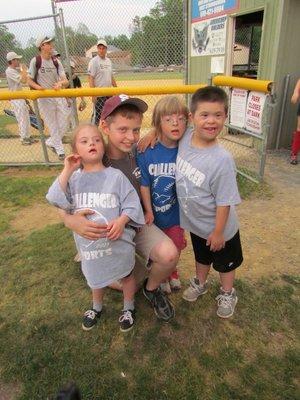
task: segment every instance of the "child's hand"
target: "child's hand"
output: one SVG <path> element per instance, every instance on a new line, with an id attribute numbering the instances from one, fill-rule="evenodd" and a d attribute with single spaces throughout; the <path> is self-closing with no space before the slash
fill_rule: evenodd
<path id="1" fill-rule="evenodd" d="M 145 223 L 145 224 L 150 225 L 152 224 L 154 220 L 154 216 L 152 211 L 147 211 L 144 213 Z"/>
<path id="2" fill-rule="evenodd" d="M 223 234 L 213 231 L 208 237 L 206 244 L 208 246 L 210 246 L 210 250 L 214 252 L 217 251 L 218 251 L 225 247 L 225 240 Z"/>
<path id="3" fill-rule="evenodd" d="M 109 222 L 107 226 L 107 238 L 111 240 L 116 240 L 120 238 L 123 233 L 126 224 L 129 220 L 129 218 L 125 216 L 120 216 L 120 217 Z"/>
<path id="4" fill-rule="evenodd" d="M 137 148 L 139 152 L 144 152 L 149 146 L 152 148 L 154 148 L 158 138 L 155 129 L 151 129 L 148 133 L 148 134 L 141 138 L 137 144 Z"/>
<path id="5" fill-rule="evenodd" d="M 64 161 L 64 166 L 68 171 L 73 172 L 79 168 L 81 164 L 81 156 L 80 156 L 77 154 L 72 154 L 68 156 L 67 156 Z"/>

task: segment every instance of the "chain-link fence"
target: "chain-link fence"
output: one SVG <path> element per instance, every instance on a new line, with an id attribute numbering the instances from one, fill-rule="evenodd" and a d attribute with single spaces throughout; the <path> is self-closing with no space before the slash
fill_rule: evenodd
<path id="1" fill-rule="evenodd" d="M 242 16 L 236 17 L 235 22 L 235 30 L 233 52 L 233 62 L 232 75 L 237 76 L 251 78 L 256 78 L 258 70 L 260 49 L 261 42 L 263 11 Z"/>
<path id="2" fill-rule="evenodd" d="M 37 37 L 44 35 L 55 37 L 55 47 L 66 70 L 70 72 L 70 62 L 75 66 L 73 78 L 78 77 L 83 87 L 89 87 L 87 72 L 89 62 L 97 53 L 97 42 L 99 38 L 105 39 L 108 45 L 107 55 L 112 62 L 113 73 L 118 86 L 159 86 L 179 84 L 183 83 L 185 73 L 183 63 L 185 58 L 184 49 L 184 14 L 183 0 L 160 1 L 152 0 L 137 2 L 130 0 L 109 3 L 103 0 L 84 0 L 65 2 L 51 0 L 53 14 L 25 20 L 0 21 L 1 48 L 0 53 L 0 90 L 7 90 L 7 84 L 5 73 L 7 66 L 6 54 L 12 50 L 23 56 L 22 63 L 28 67 L 30 60 L 38 53 L 35 43 Z M 0 101 L 0 163 L 35 163 L 44 162 L 44 154 L 40 145 L 23 146 L 20 140 L 22 128 L 13 115 L 18 114 L 17 107 L 24 108 L 28 107 L 34 108 L 32 103 L 26 105 L 19 100 L 19 104 L 7 101 Z M 77 101 L 77 110 L 70 119 L 69 131 L 78 122 L 90 121 L 93 111 L 93 104 L 90 98 L 84 98 L 86 106 L 82 112 L 78 110 L 81 99 Z M 151 114 L 158 96 L 147 96 L 146 100 L 150 106 L 144 122 L 145 129 L 150 126 Z M 31 127 L 31 135 L 37 138 L 38 133 L 35 122 Z M 57 160 L 50 153 L 49 158 L 50 162 Z M 45 136 L 49 134 L 48 127 L 45 123 Z M 68 142 L 68 134 L 63 139 Z"/>

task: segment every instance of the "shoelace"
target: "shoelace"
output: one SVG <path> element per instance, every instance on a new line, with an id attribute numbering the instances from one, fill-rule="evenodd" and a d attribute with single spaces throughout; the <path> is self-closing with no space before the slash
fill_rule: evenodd
<path id="1" fill-rule="evenodd" d="M 162 292 L 160 288 L 157 288 L 154 297 L 154 304 L 155 304 L 159 307 L 165 309 L 163 310 L 169 309 L 171 308 L 170 303 L 166 295 Z"/>
<path id="2" fill-rule="evenodd" d="M 94 319 L 96 316 L 96 312 L 93 310 L 87 310 L 84 314 L 84 316 L 89 317 L 87 318 Z"/>
<path id="3" fill-rule="evenodd" d="M 122 322 L 126 320 L 126 321 L 128 320 L 130 324 L 133 324 L 133 320 L 132 313 L 130 310 L 125 310 L 127 311 L 124 311 L 123 315 L 119 318 L 119 322 Z"/>
<path id="4" fill-rule="evenodd" d="M 190 284 L 195 291 L 200 292 L 201 292 L 201 285 L 196 284 L 196 281 L 195 283 L 194 278 L 191 278 L 190 280 Z M 204 285 L 203 286 L 204 288 Z"/>
<path id="5" fill-rule="evenodd" d="M 232 308 L 232 304 L 231 303 L 232 299 L 232 295 L 223 295 L 221 294 L 217 296 L 216 299 L 218 303 L 218 306 L 225 307 L 227 308 L 228 307 Z"/>

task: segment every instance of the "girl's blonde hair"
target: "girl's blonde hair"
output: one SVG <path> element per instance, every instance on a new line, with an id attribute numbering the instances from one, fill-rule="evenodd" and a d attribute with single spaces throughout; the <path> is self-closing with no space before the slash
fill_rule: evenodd
<path id="1" fill-rule="evenodd" d="M 74 131 L 71 138 L 71 147 L 73 152 L 76 152 L 76 140 L 78 135 L 83 129 L 90 128 L 92 129 L 99 134 L 99 136 L 103 142 L 104 143 L 102 135 L 100 131 L 97 126 L 91 123 L 81 123 L 83 124 L 79 124 Z"/>
<path id="2" fill-rule="evenodd" d="M 162 134 L 161 124 L 161 118 L 167 115 L 178 114 L 182 114 L 188 119 L 189 112 L 187 106 L 176 96 L 167 95 L 160 99 L 156 104 L 153 111 L 152 120 L 152 127 L 155 128 L 158 134 Z"/>

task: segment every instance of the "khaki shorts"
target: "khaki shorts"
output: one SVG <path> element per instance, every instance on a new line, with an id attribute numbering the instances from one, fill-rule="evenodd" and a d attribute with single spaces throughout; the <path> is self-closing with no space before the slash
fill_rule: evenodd
<path id="1" fill-rule="evenodd" d="M 163 231 L 159 229 L 156 225 L 152 224 L 153 225 L 144 225 L 141 229 L 136 235 L 134 239 L 136 246 L 136 262 L 133 271 L 137 286 L 140 287 L 147 276 L 151 268 L 150 259 L 150 254 L 152 250 L 155 246 L 163 241 L 172 241 Z"/>

